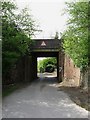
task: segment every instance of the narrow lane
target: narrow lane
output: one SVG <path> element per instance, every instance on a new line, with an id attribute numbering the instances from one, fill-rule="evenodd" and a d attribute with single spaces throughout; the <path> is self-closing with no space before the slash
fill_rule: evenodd
<path id="1" fill-rule="evenodd" d="M 70 100 L 70 99 L 67 94 L 61 91 L 58 91 L 56 86 L 56 82 L 55 78 L 41 78 L 32 83 L 31 85 L 19 90 L 17 90 L 13 93 L 7 97 L 3 99 L 3 118 L 87 118 L 88 116 L 88 111 L 78 106 Z"/>

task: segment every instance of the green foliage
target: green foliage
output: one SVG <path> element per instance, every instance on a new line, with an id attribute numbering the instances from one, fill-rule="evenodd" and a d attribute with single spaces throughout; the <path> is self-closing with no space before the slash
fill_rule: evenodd
<path id="1" fill-rule="evenodd" d="M 57 63 L 57 59 L 53 57 L 51 58 L 47 58 L 39 61 L 38 66 L 38 70 L 39 72 L 42 68 L 44 73 L 46 68 L 46 67 L 50 65 L 56 66 L 55 67 L 56 69 Z"/>
<path id="2" fill-rule="evenodd" d="M 18 21 L 17 22 L 19 26 L 24 32 L 27 36 L 28 34 L 28 37 L 32 37 L 30 36 L 34 35 L 35 32 L 40 30 L 35 29 L 39 26 L 36 26 L 36 24 L 34 20 L 33 19 L 32 20 L 33 16 L 31 16 L 30 11 L 29 12 L 27 8 L 23 8 L 25 9 L 22 9 L 21 13 L 17 15 L 17 19 Z"/>
<path id="3" fill-rule="evenodd" d="M 10 69 L 14 66 L 15 66 L 16 63 L 19 58 L 30 52 L 30 45 L 32 45 L 32 41 L 31 39 L 32 35 L 34 35 L 35 30 L 36 32 L 35 26 L 35 22 L 33 20 L 31 15 L 29 15 L 29 13 L 27 9 L 26 8 L 22 10 L 23 11 L 17 14 L 15 14 L 15 12 L 17 9 L 16 5 L 14 3 L 10 2 L 8 2 L 4 1 L 3 3 L 2 1 L 2 54 L 3 60 L 2 62 L 3 70 L 2 70 L 4 78 L 6 76 L 10 76 Z"/>
<path id="4" fill-rule="evenodd" d="M 51 64 L 48 64 L 45 69 L 45 72 L 54 72 L 55 69 L 55 65 Z"/>
<path id="5" fill-rule="evenodd" d="M 64 32 L 63 36 L 64 42 L 63 46 L 65 50 L 66 54 L 67 52 L 73 60 L 76 65 L 81 68 L 87 68 L 88 64 L 88 28 L 90 27 L 88 23 L 88 8 L 89 10 L 88 2 L 72 2 L 70 3 L 66 3 L 67 7 L 66 12 L 68 12 L 69 16 L 68 23 L 68 27 L 66 31 Z"/>

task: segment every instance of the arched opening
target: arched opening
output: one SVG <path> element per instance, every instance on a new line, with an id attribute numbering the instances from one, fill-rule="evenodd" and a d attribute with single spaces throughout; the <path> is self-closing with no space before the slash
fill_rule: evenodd
<path id="1" fill-rule="evenodd" d="M 57 57 L 37 57 L 37 77 L 42 78 L 50 78 L 54 77 L 57 78 Z"/>

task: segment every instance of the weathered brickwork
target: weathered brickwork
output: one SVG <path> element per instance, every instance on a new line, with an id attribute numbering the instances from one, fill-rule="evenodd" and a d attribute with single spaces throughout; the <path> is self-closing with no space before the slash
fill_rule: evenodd
<path id="1" fill-rule="evenodd" d="M 65 55 L 64 64 L 64 81 L 68 82 L 70 85 L 75 86 L 79 86 L 80 82 L 80 69 L 74 65 L 74 63 L 71 58 L 67 55 Z"/>

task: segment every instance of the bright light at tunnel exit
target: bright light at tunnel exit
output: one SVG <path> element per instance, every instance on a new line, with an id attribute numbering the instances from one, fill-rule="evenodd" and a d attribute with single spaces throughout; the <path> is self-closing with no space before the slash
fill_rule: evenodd
<path id="1" fill-rule="evenodd" d="M 52 78 L 52 77 L 54 78 L 57 77 L 57 58 L 56 57 L 37 57 L 37 77 L 39 77 L 39 78 Z M 43 62 L 40 61 L 43 61 L 44 59 L 53 59 L 53 58 L 56 60 L 56 65 L 54 66 L 55 68 L 52 71 L 49 72 L 46 70 L 46 68 L 40 68 L 40 66 L 42 66 L 42 64 Z M 47 66 L 50 66 L 51 65 L 51 63 L 48 63 Z M 52 61 L 51 61 L 52 62 Z M 48 68 L 48 67 L 47 68 Z"/>

